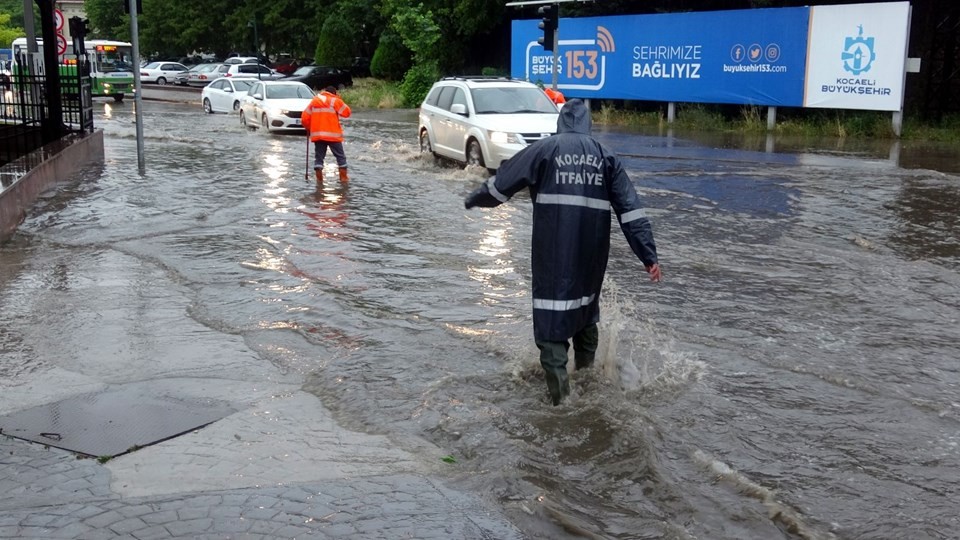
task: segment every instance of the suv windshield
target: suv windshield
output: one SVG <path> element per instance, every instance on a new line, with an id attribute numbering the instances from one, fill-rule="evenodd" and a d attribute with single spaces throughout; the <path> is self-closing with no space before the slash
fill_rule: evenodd
<path id="1" fill-rule="evenodd" d="M 310 89 L 304 85 L 274 85 L 266 87 L 266 97 L 269 99 L 291 99 L 296 98 L 311 99 L 314 95 Z"/>
<path id="2" fill-rule="evenodd" d="M 557 108 L 541 89 L 537 88 L 495 87 L 491 88 L 475 88 L 472 92 L 475 110 L 477 114 L 482 114 L 557 113 Z"/>

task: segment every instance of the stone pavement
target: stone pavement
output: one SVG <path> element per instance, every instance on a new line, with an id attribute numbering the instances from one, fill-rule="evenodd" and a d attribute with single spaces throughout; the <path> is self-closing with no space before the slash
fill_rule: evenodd
<path id="1" fill-rule="evenodd" d="M 194 290 L 179 276 L 140 251 L 139 240 L 112 243 L 104 250 L 97 238 L 91 247 L 58 248 L 55 235 L 42 249 L 4 251 L 0 276 L 0 416 L 122 386 L 134 396 L 227 404 L 234 413 L 199 429 L 148 446 L 149 441 L 130 440 L 131 447 L 144 446 L 101 463 L 95 459 L 78 459 L 75 453 L 0 435 L 0 539 L 203 538 L 391 538 L 510 539 L 523 537 L 496 502 L 446 486 L 443 479 L 461 471 L 441 459 L 446 453 L 431 443 L 403 433 L 371 434 L 343 428 L 317 397 L 302 390 L 306 374 L 322 372 L 326 355 L 335 353 L 293 333 L 226 330 L 205 320 Z M 72 278 L 68 287 L 48 278 L 49 269 L 69 264 Z M 109 422 L 92 415 L 89 425 L 69 425 L 69 429 L 103 428 Z"/>
<path id="2" fill-rule="evenodd" d="M 422 447 L 428 461 L 396 448 L 387 438 L 347 431 L 337 426 L 314 397 L 301 391 L 287 396 L 274 397 L 202 429 L 113 459 L 103 465 L 93 459 L 79 459 L 72 453 L 0 435 L 0 538 L 99 540 L 117 538 L 144 540 L 175 538 L 233 539 L 312 538 L 403 538 L 500 539 L 522 538 L 522 534 L 485 500 L 445 487 L 424 465 L 437 457 L 437 452 Z"/>

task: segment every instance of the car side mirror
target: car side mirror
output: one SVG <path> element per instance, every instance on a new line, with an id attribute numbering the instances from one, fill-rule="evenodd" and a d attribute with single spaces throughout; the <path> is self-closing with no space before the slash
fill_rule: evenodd
<path id="1" fill-rule="evenodd" d="M 258 93 L 254 93 L 251 97 L 254 99 L 258 100 L 262 100 L 263 98 L 262 94 Z"/>
<path id="2" fill-rule="evenodd" d="M 233 90 L 230 88 L 224 88 L 224 92 L 229 93 L 233 93 Z"/>
<path id="3" fill-rule="evenodd" d="M 452 105 L 450 111 L 451 112 L 458 115 L 467 116 L 467 110 L 464 104 L 457 103 Z"/>

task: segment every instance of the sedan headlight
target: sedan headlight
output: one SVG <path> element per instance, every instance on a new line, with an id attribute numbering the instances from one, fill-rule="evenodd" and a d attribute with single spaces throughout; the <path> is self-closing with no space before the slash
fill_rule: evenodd
<path id="1" fill-rule="evenodd" d="M 489 134 L 490 141 L 496 144 L 516 144 L 521 143 L 516 134 L 497 131 L 491 131 Z"/>

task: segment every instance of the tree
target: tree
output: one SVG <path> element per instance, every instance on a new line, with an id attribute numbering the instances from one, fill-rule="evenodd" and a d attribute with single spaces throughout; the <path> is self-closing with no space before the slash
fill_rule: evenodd
<path id="1" fill-rule="evenodd" d="M 7 13 L 0 13 L 0 48 L 10 48 L 13 40 L 24 35 L 24 29 L 17 27 L 11 25 L 12 16 Z"/>

